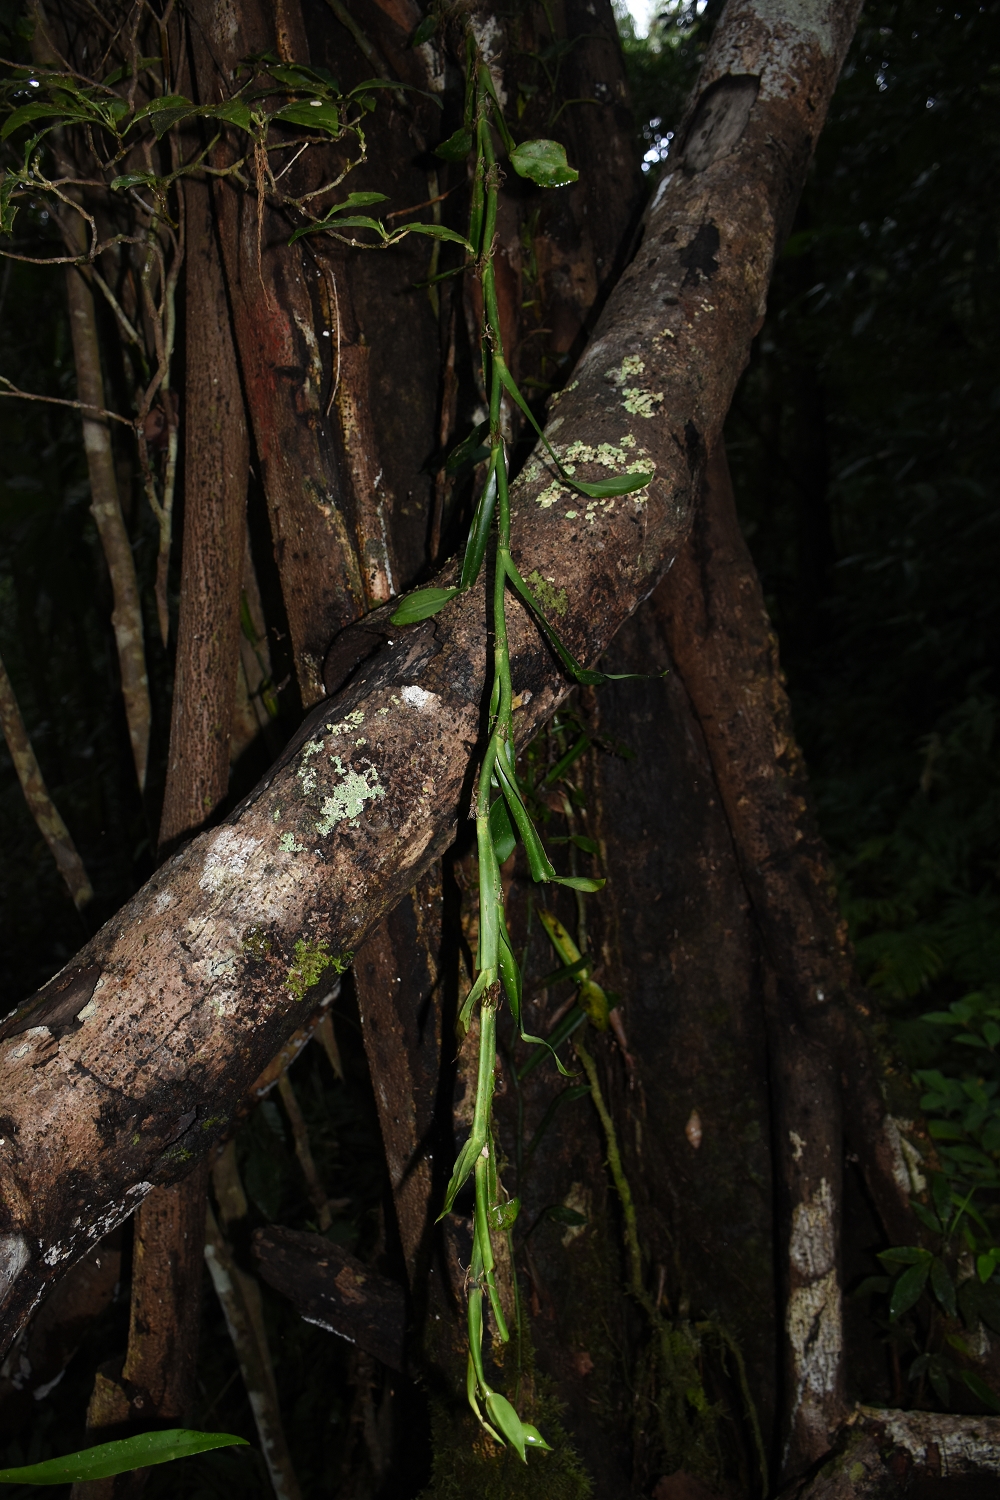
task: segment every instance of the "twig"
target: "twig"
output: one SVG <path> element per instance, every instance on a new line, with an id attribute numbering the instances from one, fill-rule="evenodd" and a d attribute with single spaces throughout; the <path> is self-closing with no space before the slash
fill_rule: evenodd
<path id="1" fill-rule="evenodd" d="M 312 1155 L 307 1126 L 287 1071 L 282 1072 L 278 1082 L 279 1092 L 292 1128 L 295 1151 L 304 1175 L 309 1196 L 317 1214 L 318 1225 L 321 1232 L 329 1228 L 332 1218 L 330 1206 Z"/>
<path id="2" fill-rule="evenodd" d="M 81 910 L 93 897 L 93 888 L 69 832 L 48 791 L 21 716 L 15 695 L 4 665 L 0 658 L 0 723 L 28 807 L 53 856 L 77 909 Z"/>
<path id="3" fill-rule="evenodd" d="M 0 397 L 11 397 L 50 404 L 54 404 L 77 410 L 94 417 L 116 421 L 131 428 L 135 427 L 133 421 L 105 408 L 92 405 L 90 403 L 26 392 L 15 386 L 6 377 L 0 376 L 0 383 L 9 389 L 0 390 Z"/>

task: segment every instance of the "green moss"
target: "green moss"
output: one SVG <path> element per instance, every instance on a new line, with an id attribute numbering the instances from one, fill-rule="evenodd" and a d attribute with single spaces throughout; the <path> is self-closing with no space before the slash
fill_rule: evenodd
<path id="1" fill-rule="evenodd" d="M 528 577 L 527 581 L 546 611 L 561 617 L 566 614 L 567 606 L 567 594 L 564 588 L 557 591 L 552 584 L 541 575 L 536 568 Z"/>
<path id="2" fill-rule="evenodd" d="M 530 1379 L 523 1383 L 516 1403 L 522 1419 L 533 1422 L 543 1433 L 553 1452 L 531 1452 L 525 1465 L 511 1449 L 501 1449 L 481 1430 L 469 1410 L 454 1409 L 441 1402 L 432 1403 L 433 1469 L 431 1485 L 421 1493 L 420 1500 L 545 1500 L 589 1500 L 593 1493 L 591 1481 L 561 1422 L 561 1408 L 544 1381 Z"/>
<path id="3" fill-rule="evenodd" d="M 300 939 L 295 942 L 294 954 L 295 962 L 288 972 L 284 985 L 296 1001 L 302 1001 L 308 989 L 315 986 L 328 968 L 333 968 L 335 973 L 342 974 L 349 966 L 354 956 L 349 952 L 332 956 L 327 950 L 328 946 L 326 940 L 310 941 Z"/>
<path id="4" fill-rule="evenodd" d="M 250 958 L 259 962 L 264 960 L 272 946 L 272 939 L 261 926 L 250 926 L 243 935 L 241 946 L 244 953 Z"/>

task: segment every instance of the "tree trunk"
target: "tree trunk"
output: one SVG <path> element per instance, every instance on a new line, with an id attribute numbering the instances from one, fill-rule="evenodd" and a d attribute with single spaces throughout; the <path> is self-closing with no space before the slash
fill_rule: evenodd
<path id="1" fill-rule="evenodd" d="M 737 521 L 721 428 L 762 314 L 768 284 L 853 26 L 856 9 L 731 1 L 719 23 L 674 156 L 636 236 L 628 233 L 637 186 L 617 131 L 584 109 L 572 124 L 578 164 L 599 168 L 570 192 L 506 201 L 499 225 L 501 317 L 520 375 L 544 385 L 558 360 L 587 347 L 548 419 L 547 438 L 586 481 L 632 465 L 654 476 L 640 495 L 588 502 L 565 487 L 539 447 L 513 487 L 514 553 L 576 656 L 646 678 L 582 695 L 581 724 L 604 752 L 578 768 L 588 811 L 553 810 L 598 843 L 611 883 L 591 908 L 534 888 L 518 864 L 505 868 L 513 935 L 536 982 L 554 963 L 537 916 L 543 904 L 572 927 L 616 1002 L 609 1031 L 580 1040 L 569 1086 L 506 1037 L 496 1127 L 523 1208 L 498 1279 L 520 1342 L 489 1357 L 530 1418 L 563 1437 L 545 1477 L 550 1493 L 585 1494 L 582 1463 L 602 1497 L 761 1494 L 893 1493 L 900 1476 L 996 1472 L 994 1435 L 928 1434 L 897 1413 L 844 1423 L 857 1390 L 844 1324 L 845 1200 L 855 1169 L 885 1240 L 914 1242 L 912 1146 L 900 1147 L 905 1095 L 883 1099 L 885 1063 L 855 974 L 794 738 L 771 626 Z M 371 1357 L 420 1377 L 434 1414 L 435 1472 L 429 1496 L 478 1492 L 498 1469 L 461 1403 L 467 1220 L 434 1225 L 450 1163 L 469 1121 L 470 1042 L 453 1058 L 452 1026 L 470 979 L 462 948 L 476 938 L 463 836 L 483 720 L 487 646 L 482 585 L 422 625 L 393 627 L 388 599 L 456 529 L 449 482 L 416 474 L 427 453 L 448 448 L 471 400 L 458 376 L 473 293 L 394 294 L 428 274 L 427 244 L 391 258 L 326 255 L 225 181 L 211 191 L 224 272 L 200 269 L 206 327 L 228 292 L 234 335 L 221 323 L 223 389 L 197 398 L 234 442 L 219 470 L 227 539 L 203 583 L 185 579 L 174 716 L 176 745 L 163 829 L 173 838 L 194 830 L 226 785 L 222 724 L 232 713 L 247 441 L 262 478 L 302 703 L 316 706 L 266 777 L 222 825 L 184 846 L 58 977 L 1 1028 L 4 1329 L 12 1337 L 49 1281 L 156 1186 L 159 1204 L 186 1167 L 226 1134 L 250 1084 L 316 995 L 351 964 L 398 1227 L 397 1287 L 372 1275 L 370 1320 L 339 1278 L 367 1275 L 306 1237 L 270 1230 L 257 1243 L 272 1280 Z M 201 97 L 218 98 L 242 57 L 276 45 L 282 57 L 438 85 L 407 35 L 420 17 L 399 3 L 313 16 L 241 6 L 235 29 L 197 0 L 193 47 Z M 393 191 L 393 206 L 434 200 L 443 179 L 427 166 L 428 112 L 422 103 L 391 110 L 361 186 Z M 522 751 L 564 704 L 570 686 L 529 617 L 511 602 L 510 633 Z M 619 89 L 603 9 L 593 24 L 582 11 L 568 20 L 579 97 Z M 528 989 L 529 1031 L 551 1028 L 564 992 Z M 207 472 L 189 425 L 189 525 Z M 530 56 L 528 19 L 506 44 Z M 238 360 L 250 434 L 213 402 L 242 413 Z M 220 633 L 201 618 L 207 601 L 219 602 Z M 623 242 L 637 247 L 612 292 Z M 200 739 L 186 773 L 185 722 Z M 252 1378 L 274 1397 L 265 1358 Z M 217 1230 L 217 1263 L 236 1285 Z"/>

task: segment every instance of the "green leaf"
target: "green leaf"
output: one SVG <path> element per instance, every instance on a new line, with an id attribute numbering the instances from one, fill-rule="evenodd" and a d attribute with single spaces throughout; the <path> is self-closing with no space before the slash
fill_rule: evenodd
<path id="1" fill-rule="evenodd" d="M 431 617 L 440 611 L 460 590 L 456 587 L 447 588 L 429 588 L 418 591 L 404 598 L 389 619 L 393 625 L 408 625 Z"/>
<path id="2" fill-rule="evenodd" d="M 22 1467 L 0 1470 L 0 1484 L 59 1485 L 104 1478 L 222 1447 L 247 1444 L 244 1438 L 224 1433 L 206 1433 L 185 1429 L 171 1429 L 145 1433 L 132 1437 L 102 1444 L 65 1456 Z"/>
<path id="3" fill-rule="evenodd" d="M 520 176 L 531 180 L 541 187 L 557 187 L 575 182 L 580 174 L 568 165 L 565 148 L 559 143 L 551 140 L 537 139 L 521 143 L 510 155 L 511 164 Z"/>
<path id="4" fill-rule="evenodd" d="M 561 1204 L 550 1206 L 546 1212 L 548 1217 L 555 1222 L 571 1226 L 582 1226 L 588 1223 L 586 1216 L 571 1208 Z"/>
<path id="5" fill-rule="evenodd" d="M 490 812 L 490 829 L 498 862 L 501 866 L 509 858 L 515 847 L 516 840 L 503 797 L 499 797 L 493 802 Z"/>
<path id="6" fill-rule="evenodd" d="M 401 230 L 397 232 L 399 237 L 411 233 L 418 233 L 444 241 L 454 242 L 460 245 L 470 254 L 474 254 L 473 247 L 466 238 L 456 231 L 440 224 L 421 222 L 407 225 Z"/>
<path id="7" fill-rule="evenodd" d="M 976 1262 L 977 1270 L 980 1280 L 984 1284 L 990 1280 L 996 1268 L 997 1261 L 996 1250 L 989 1253 L 979 1255 Z"/>
<path id="8" fill-rule="evenodd" d="M 924 1261 L 911 1266 L 900 1275 L 893 1288 L 890 1300 L 890 1320 L 895 1321 L 918 1301 L 927 1282 L 931 1266 L 931 1256 Z"/>
<path id="9" fill-rule="evenodd" d="M 889 1290 L 890 1282 L 888 1277 L 871 1276 L 864 1279 L 851 1295 L 855 1298 L 860 1299 L 876 1294 L 884 1294 Z"/>
<path id="10" fill-rule="evenodd" d="M 937 1235 L 942 1233 L 942 1225 L 936 1214 L 918 1201 L 911 1199 L 911 1208 L 923 1225 Z"/>
<path id="11" fill-rule="evenodd" d="M 485 420 L 475 426 L 470 434 L 451 450 L 444 465 L 446 473 L 455 473 L 466 465 L 477 462 L 491 451 L 482 441 L 489 429 L 489 421 Z"/>
<path id="12" fill-rule="evenodd" d="M 39 103 L 25 105 L 15 110 L 6 120 L 0 133 L 0 139 L 5 139 L 23 124 L 42 118 L 87 119 L 91 118 L 90 113 Z"/>
<path id="13" fill-rule="evenodd" d="M 248 105 L 240 100 L 234 100 L 204 109 L 201 113 L 210 118 L 219 119 L 236 126 L 246 131 L 250 130 L 252 122 L 252 113 Z"/>
<path id="14" fill-rule="evenodd" d="M 951 1318 L 957 1315 L 955 1288 L 952 1278 L 940 1257 L 935 1257 L 932 1263 L 930 1276 L 931 1288 L 937 1300 Z"/>
<path id="15" fill-rule="evenodd" d="M 359 216 L 344 218 L 330 216 L 325 220 L 301 227 L 295 231 L 288 241 L 291 245 L 306 234 L 325 232 L 337 233 L 347 228 L 365 228 L 372 229 L 385 239 L 385 230 L 382 224 L 368 216 Z"/>
<path id="16" fill-rule="evenodd" d="M 988 1385 L 977 1375 L 970 1371 L 962 1371 L 962 1379 L 970 1391 L 985 1405 L 993 1412 L 1000 1413 L 1000 1400 Z"/>
<path id="17" fill-rule="evenodd" d="M 329 210 L 328 219 L 346 210 L 370 206 L 376 203 L 389 201 L 387 195 L 379 192 L 369 191 L 359 191 L 349 193 L 348 197 L 341 203 L 334 206 Z"/>
<path id="18" fill-rule="evenodd" d="M 506 1441 L 515 1449 L 522 1461 L 526 1463 L 525 1444 L 522 1424 L 514 1409 L 504 1396 L 492 1391 L 486 1396 L 485 1405 L 488 1415 Z"/>
<path id="19" fill-rule="evenodd" d="M 552 1448 L 543 1438 L 536 1427 L 530 1424 L 521 1422 L 522 1434 L 527 1448 L 536 1448 L 551 1452 Z"/>
<path id="20" fill-rule="evenodd" d="M 282 123 L 295 124 L 309 129 L 322 130 L 334 135 L 340 134 L 340 116 L 336 106 L 325 100 L 314 101 L 297 101 L 285 106 L 274 114 L 271 118 Z"/>
<path id="21" fill-rule="evenodd" d="M 652 482 L 653 473 L 627 473 L 592 483 L 586 483 L 569 476 L 566 482 L 576 491 L 590 498 L 603 498 L 626 495 L 643 488 Z"/>
<path id="22" fill-rule="evenodd" d="M 463 126 L 453 133 L 450 137 L 435 148 L 435 155 L 447 161 L 459 162 L 464 161 L 473 148 L 473 136 L 471 131 Z"/>
<path id="23" fill-rule="evenodd" d="M 131 64 L 124 64 L 102 79 L 104 85 L 109 87 L 123 80 L 132 76 Z M 155 66 L 162 66 L 162 58 L 149 56 L 138 59 L 136 72 L 140 73 Z"/>
<path id="24" fill-rule="evenodd" d="M 412 34 L 410 41 L 410 46 L 416 48 L 430 40 L 436 32 L 438 23 L 437 17 L 433 14 L 429 14 L 422 19 Z"/>
<path id="25" fill-rule="evenodd" d="M 591 893 L 599 891 L 606 885 L 606 878 L 595 878 L 580 876 L 567 876 L 563 877 L 553 876 L 548 878 L 553 882 L 582 892 Z"/>
<path id="26" fill-rule="evenodd" d="M 930 1252 L 920 1247 L 896 1247 L 878 1253 L 878 1257 L 883 1263 L 908 1265 L 919 1264 L 925 1261 L 930 1261 L 932 1257 Z"/>
<path id="27" fill-rule="evenodd" d="M 485 485 L 477 505 L 467 542 L 459 585 L 464 589 L 469 588 L 475 583 L 480 571 L 488 542 L 498 491 L 496 472 L 496 455 L 494 454 L 487 472 Z"/>
<path id="28" fill-rule="evenodd" d="M 132 173 L 114 178 L 110 184 L 111 190 L 116 192 L 125 191 L 135 186 L 144 185 L 153 185 L 159 180 L 154 173 Z"/>

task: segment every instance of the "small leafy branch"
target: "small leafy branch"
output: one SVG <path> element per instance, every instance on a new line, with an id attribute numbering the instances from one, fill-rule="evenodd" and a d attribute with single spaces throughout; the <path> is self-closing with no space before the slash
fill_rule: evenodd
<path id="1" fill-rule="evenodd" d="M 459 1036 L 465 1035 L 479 1006 L 479 1063 L 473 1124 L 449 1182 L 442 1215 L 449 1213 L 470 1176 L 476 1189 L 468 1306 L 469 1359 L 467 1389 L 471 1408 L 489 1435 L 512 1446 L 523 1460 L 529 1447 L 547 1447 L 541 1437 L 487 1381 L 483 1357 L 484 1304 L 488 1301 L 498 1338 L 506 1342 L 509 1335 L 496 1284 L 493 1235 L 507 1233 L 518 1213 L 518 1199 L 508 1200 L 499 1178 L 492 1120 L 498 1011 L 504 994 L 522 1040 L 540 1047 L 551 1045 L 525 1033 L 522 1018 L 522 979 L 507 927 L 500 867 L 521 840 L 533 881 L 566 885 L 582 893 L 599 890 L 604 880 L 577 875 L 559 876 L 543 845 L 516 769 L 512 682 L 506 616 L 508 589 L 527 607 L 570 676 L 584 684 L 607 681 L 605 674 L 585 669 L 573 657 L 547 619 L 537 594 L 519 572 L 511 553 L 509 466 L 503 433 L 504 401 L 512 403 L 535 429 L 563 485 L 593 499 L 621 495 L 642 489 L 651 479 L 650 473 L 625 473 L 596 484 L 583 483 L 567 470 L 549 443 L 508 369 L 501 332 L 494 267 L 498 197 L 502 179 L 493 132 L 514 171 L 543 187 L 558 187 L 577 179 L 560 144 L 545 139 L 514 143 L 499 103 L 491 72 L 470 33 L 467 40 L 465 113 L 462 126 L 437 150 L 444 159 L 459 161 L 473 153 L 474 165 L 468 236 L 460 239 L 482 287 L 481 353 L 484 383 L 489 393 L 489 416 L 461 445 L 470 454 L 487 445 L 486 480 L 474 514 L 457 586 L 423 589 L 408 597 L 395 611 L 392 622 L 400 626 L 432 616 L 478 581 L 491 538 L 495 541 L 492 596 L 493 668 L 488 741 L 479 769 L 475 811 L 480 894 L 477 976 L 458 1018 Z"/>
<path id="2" fill-rule="evenodd" d="M 927 1311 L 925 1340 L 913 1340 L 916 1352 L 908 1371 L 911 1380 L 927 1379 L 941 1402 L 948 1405 L 951 1380 L 959 1379 L 991 1410 L 1000 1412 L 1000 1399 L 974 1370 L 959 1367 L 953 1355 L 971 1357 L 965 1334 L 975 1335 L 981 1323 L 1000 1334 L 1000 1241 L 995 1194 L 1000 1187 L 1000 1079 L 955 1078 L 938 1069 L 922 1069 L 913 1076 L 924 1089 L 920 1102 L 944 1169 L 930 1176 L 930 1203 L 912 1200 L 911 1208 L 929 1234 L 929 1245 L 894 1247 L 879 1254 L 886 1274 L 866 1279 L 857 1295 L 882 1294 L 888 1298 L 889 1331 L 898 1336 L 908 1313 L 923 1306 Z M 996 1072 L 1000 1009 L 995 986 L 954 1002 L 947 1011 L 928 1012 L 922 1020 L 953 1033 L 951 1040 L 968 1048 Z M 943 1341 L 938 1335 L 943 1314 Z"/>

